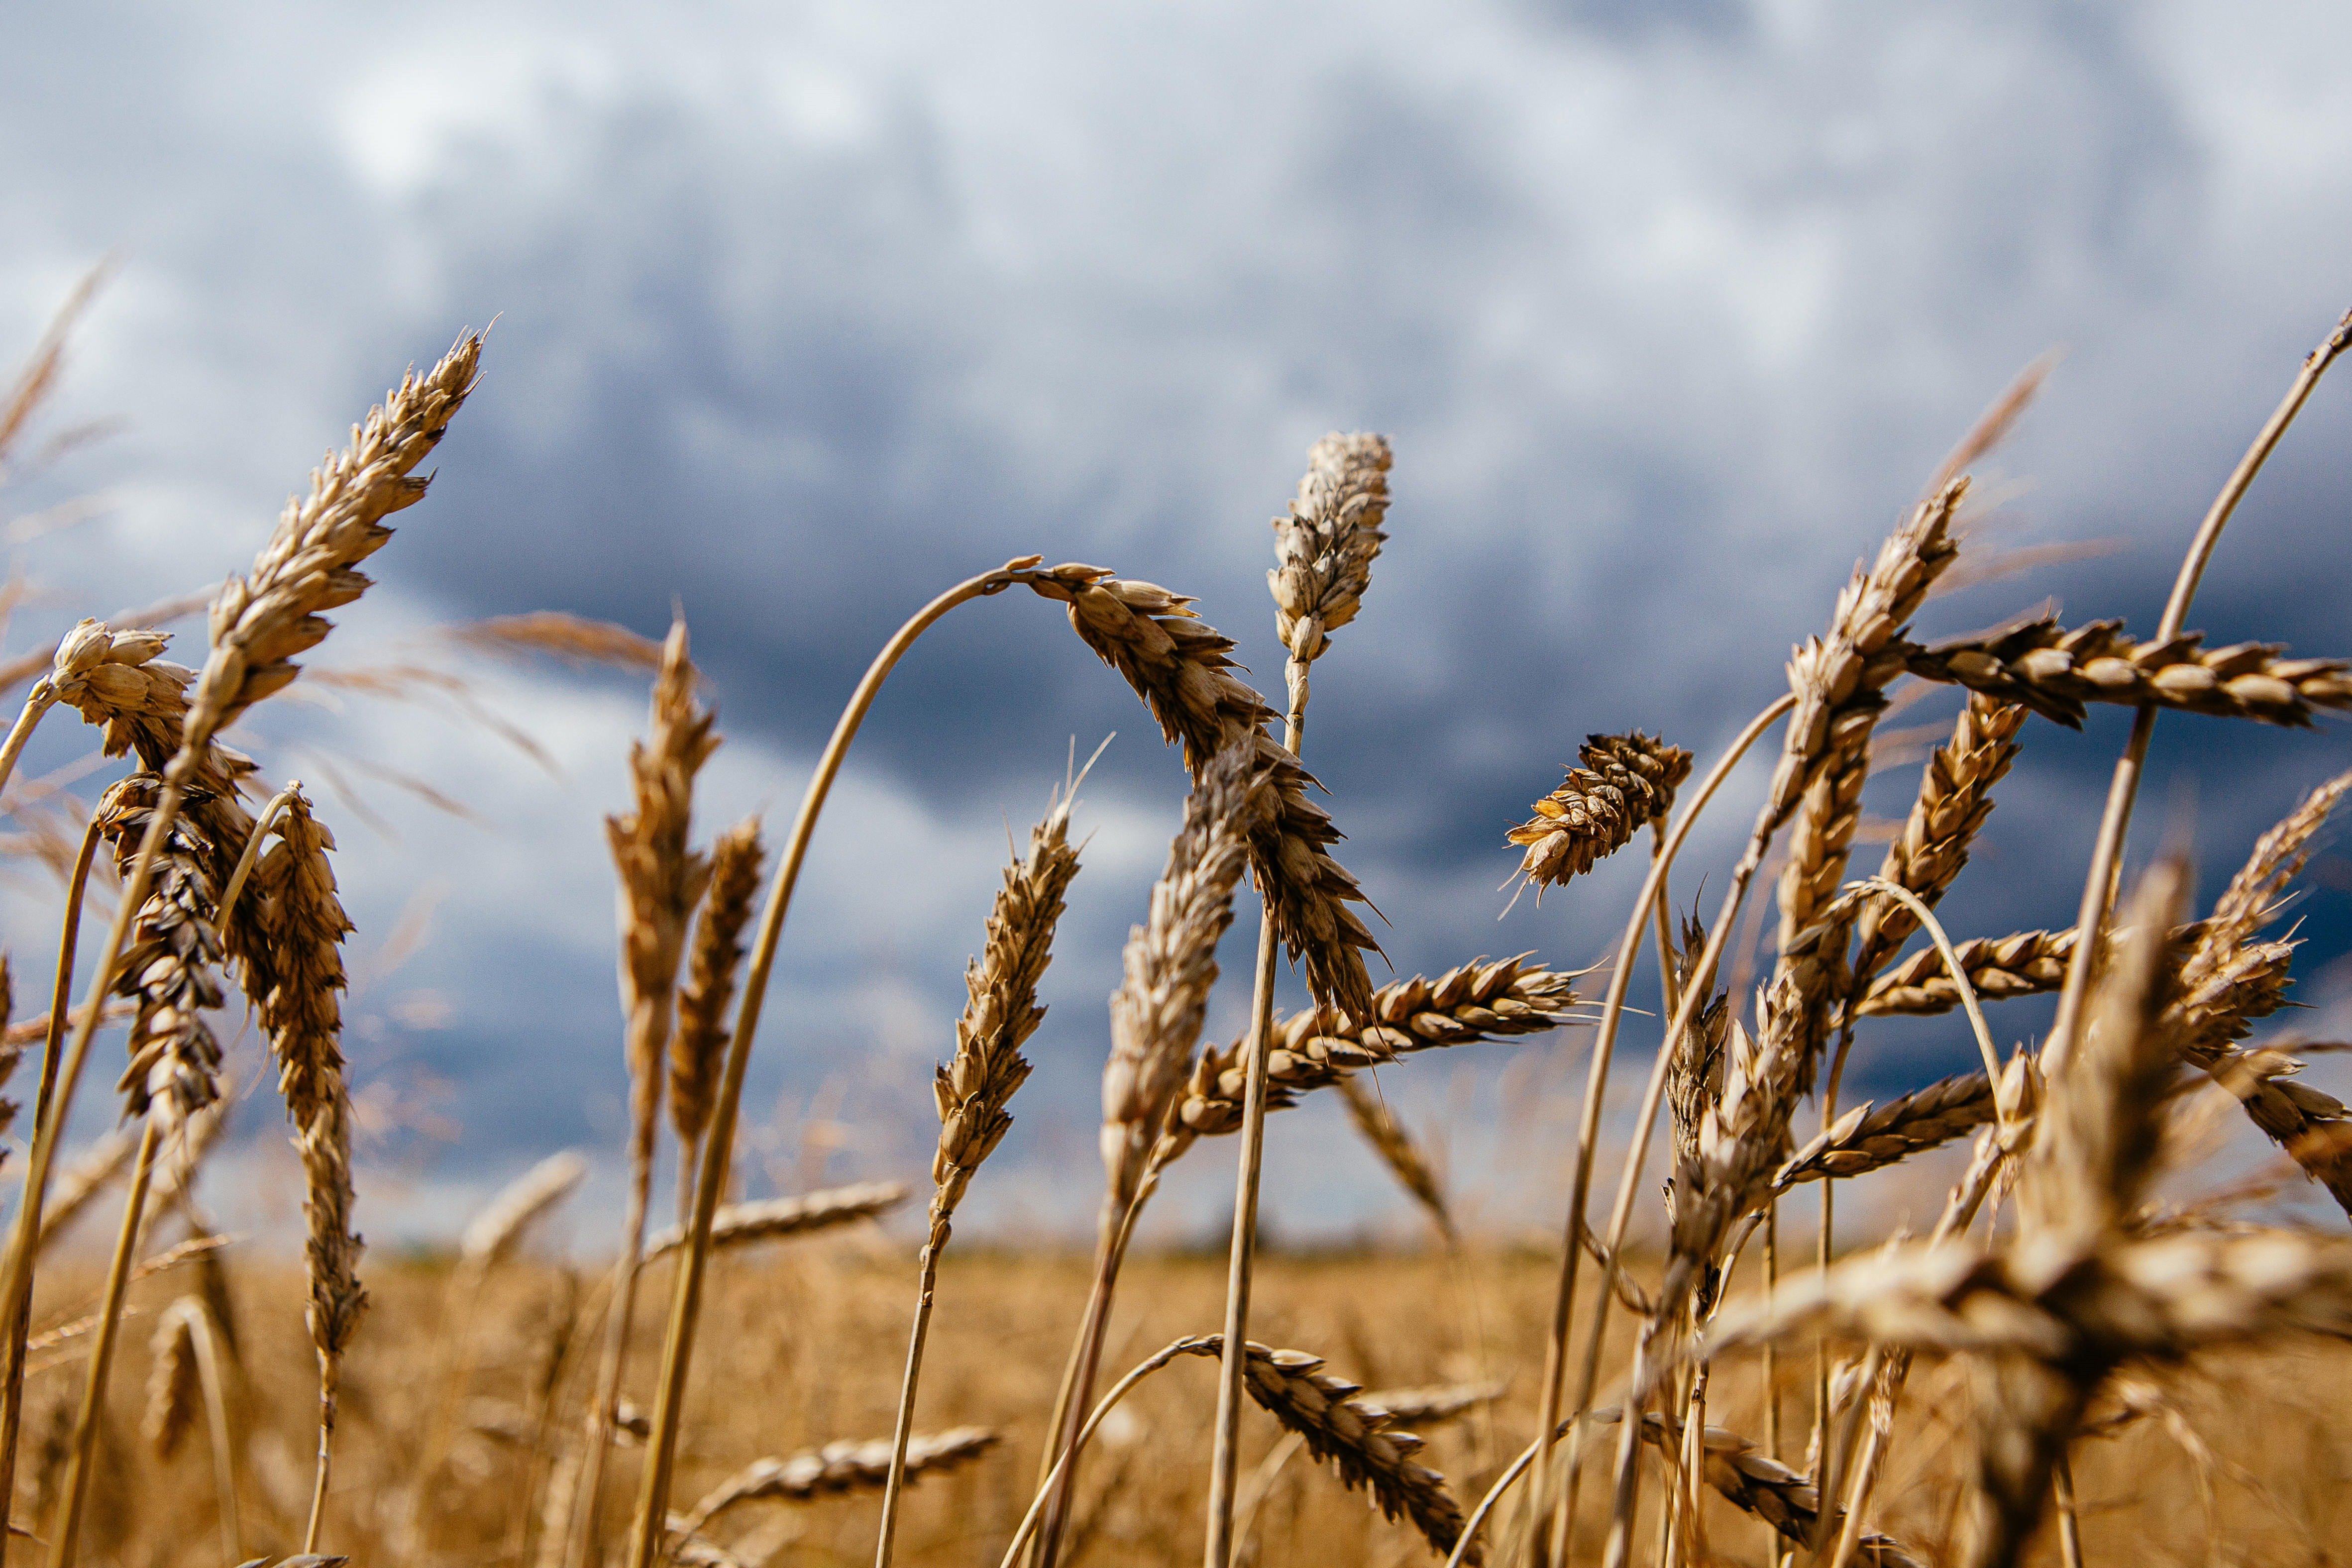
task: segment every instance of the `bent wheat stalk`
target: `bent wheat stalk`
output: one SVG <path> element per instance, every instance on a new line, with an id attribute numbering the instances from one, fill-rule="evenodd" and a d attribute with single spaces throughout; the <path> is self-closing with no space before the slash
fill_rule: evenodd
<path id="1" fill-rule="evenodd" d="M 1030 555 L 959 584 L 934 599 L 896 632 L 866 672 L 838 720 L 800 804 L 756 936 L 709 1127 L 705 1135 L 685 1257 L 677 1270 L 630 1551 L 631 1568 L 655 1568 L 661 1551 L 687 1374 L 691 1361 L 713 1224 L 731 1162 L 743 1081 L 782 925 L 816 821 L 866 714 L 892 668 L 927 628 L 959 605 L 1032 580 L 1042 558 Z"/>

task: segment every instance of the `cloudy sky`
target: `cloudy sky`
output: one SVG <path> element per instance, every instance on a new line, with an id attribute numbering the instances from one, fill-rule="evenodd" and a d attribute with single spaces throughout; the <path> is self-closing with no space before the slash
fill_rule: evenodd
<path id="1" fill-rule="evenodd" d="M 1266 525 L 1326 429 L 1388 432 L 1396 502 L 1366 612 L 1318 669 L 1307 742 L 1399 974 L 1529 947 L 1564 966 L 1599 956 L 1639 877 L 1627 864 L 1501 921 L 1502 833 L 1591 731 L 1641 726 L 1708 753 L 1781 687 L 1780 664 L 1979 408 L 2035 355 L 2064 355 L 2031 419 L 1982 477 L 2001 502 L 1979 549 L 2107 540 L 2102 552 L 1937 601 L 1923 630 L 1960 632 L 2056 594 L 2070 615 L 2153 622 L 2189 531 L 2305 352 L 2351 300 L 2349 17 L 2330 6 L 1761 4 L 1713 0 L 1105 6 L 415 5 L 383 15 L 317 6 L 54 7 L 16 17 L 0 72 L 0 350 L 21 352 L 80 273 L 116 255 L 43 434 L 107 420 L 112 431 L 0 494 L 15 568 L 43 590 L 7 629 L 7 645 L 209 582 L 246 560 L 305 471 L 401 371 L 495 317 L 484 383 L 436 458 L 439 475 L 316 667 L 435 663 L 544 748 L 544 766 L 443 704 L 281 699 L 240 736 L 271 774 L 313 783 L 357 922 L 351 1050 L 372 1124 L 367 1225 L 379 1235 L 430 1233 L 541 1153 L 617 1145 L 623 1089 L 602 814 L 620 803 L 641 678 L 454 660 L 436 627 L 550 607 L 659 631 L 682 603 L 730 737 L 703 792 L 706 830 L 758 809 L 782 823 L 856 673 L 899 620 L 940 586 L 1020 552 L 1094 561 L 1192 593 L 1274 690 Z M 818 840 L 772 993 L 750 1098 L 751 1186 L 924 1171 L 929 1062 L 945 1049 L 1006 838 L 1039 812 L 1068 755 L 1118 731 L 1079 812 L 1090 832 L 1014 1133 L 973 1196 L 977 1225 L 1084 1224 L 1107 996 L 1181 804 L 1181 772 L 1131 699 L 1044 603 L 1007 597 L 961 610 L 920 646 L 879 702 Z M 2344 653 L 2352 382 L 2324 387 L 2224 540 L 2191 622 L 2214 634 Z M 1550 1229 L 1580 1047 L 1572 1036 L 1385 1073 L 1388 1096 L 1448 1148 L 1464 1204 L 1502 1230 Z M 2068 923 L 2122 715 L 2070 736 L 2041 724 L 1949 916 L 1957 936 Z M 2193 833 L 2208 891 L 2300 792 L 2352 760 L 2341 727 L 2287 736 L 2179 717 L 2162 725 L 2134 852 Z M 1269 1214 L 1290 1233 L 1404 1224 L 1380 1173 L 1322 1106 L 1277 1124 Z M 2352 861 L 2323 860 L 2303 907 L 2307 997 L 2351 1021 Z M 1952 1030 L 1919 1025 L 1868 1040 L 1855 1081 L 1885 1094 L 1967 1062 Z M 55 882 L 24 861 L 0 908 L 26 994 L 54 948 Z M 1209 1148 L 1161 1207 L 1164 1235 L 1207 1234 L 1226 1201 L 1231 1151 Z M 1743 771 L 1685 862 L 1716 892 L 1754 805 L 1763 769 Z M 27 772 L 84 767 L 90 738 L 55 719 Z M 281 1161 L 266 1093 L 242 1117 L 249 1165 Z M 1916 773 L 1906 764 L 1872 793 L 1874 815 L 1900 815 Z"/>

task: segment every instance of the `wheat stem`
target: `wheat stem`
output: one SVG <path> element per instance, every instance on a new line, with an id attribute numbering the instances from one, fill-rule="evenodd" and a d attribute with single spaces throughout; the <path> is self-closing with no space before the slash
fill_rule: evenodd
<path id="1" fill-rule="evenodd" d="M 300 780 L 295 779 L 268 800 L 251 830 L 218 904 L 215 929 L 226 931 L 229 926 L 231 915 L 261 852 L 261 848 L 270 830 L 301 790 Z"/>
<path id="2" fill-rule="evenodd" d="M 2150 703 L 2138 708 L 2127 744 L 2113 775 L 2079 907 L 2075 929 L 2085 936 L 2073 955 L 2045 1051 L 2045 1070 L 2054 1076 L 2062 1070 L 2078 1032 L 2090 985 L 2093 956 L 2112 904 L 2121 853 L 2158 708 Z M 2347 311 L 2326 339 L 2306 357 L 2286 393 L 2233 470 L 2198 529 L 2178 575 L 2157 631 L 2157 641 L 2168 641 L 2180 632 L 2204 570 L 2233 511 L 2328 368 L 2352 343 L 2352 311 Z"/>
<path id="3" fill-rule="evenodd" d="M 690 1364 L 709 1247 L 709 1232 L 730 1166 L 744 1076 L 782 928 L 818 815 L 867 710 L 892 668 L 924 631 L 950 611 L 971 599 L 995 594 L 1021 580 L 1040 558 L 1029 557 L 960 583 L 933 600 L 896 632 L 869 666 L 838 720 L 799 808 L 755 941 L 710 1127 L 706 1133 L 686 1254 L 677 1270 L 629 1558 L 632 1568 L 653 1568 L 659 1560 L 688 1369 Z"/>
<path id="4" fill-rule="evenodd" d="M 60 698 L 45 679 L 36 684 L 27 695 L 0 749 L 0 790 L 5 789 L 35 728 L 46 714 Z"/>
<path id="5" fill-rule="evenodd" d="M 228 1416 L 226 1382 L 210 1312 L 198 1308 L 192 1316 L 192 1336 L 205 1407 L 215 1477 L 218 1517 L 225 1563 L 242 1560 L 241 1531 L 235 1466 L 236 1449 Z"/>
<path id="6" fill-rule="evenodd" d="M 341 1374 L 341 1356 L 322 1350 L 317 1352 L 320 1370 L 319 1391 L 319 1440 L 314 1469 L 314 1482 L 302 1547 L 304 1554 L 315 1552 L 323 1521 L 330 1487 L 332 1448 Z"/>
<path id="7" fill-rule="evenodd" d="M 37 1251 L 47 1178 L 59 1132 L 53 1124 L 53 1103 L 59 1080 L 64 1030 L 69 1007 L 73 965 L 89 877 L 100 837 L 100 820 L 95 815 L 84 833 L 68 890 L 68 900 L 60 934 L 51 1005 L 46 1025 L 42 1065 L 35 1108 L 35 1138 L 18 1217 L 19 1229 L 28 1227 Z M 0 1413 L 0 1500 L 13 1499 L 31 1312 L 32 1270 L 28 1266 L 15 1301 L 6 1307 L 7 1339 L 4 1415 Z M 0 1561 L 5 1561 L 6 1531 L 0 1529 Z"/>
<path id="8" fill-rule="evenodd" d="M 163 1102 L 146 1117 L 113 1257 L 72 1438 L 72 1453 L 62 1498 L 51 1527 L 56 1539 L 50 1559 L 51 1568 L 71 1568 L 77 1555 L 82 1512 L 90 1481 L 95 1440 L 138 1239 L 141 1232 L 163 1113 Z"/>
<path id="9" fill-rule="evenodd" d="M 1569 1207 L 1560 1278 L 1555 1295 L 1542 1387 L 1530 1507 L 1540 1511 L 1547 1502 L 1549 1451 L 1559 1416 L 1577 1275 L 1609 1069 L 1633 967 L 1660 888 L 1664 885 L 1675 857 L 1698 818 L 1738 762 L 1769 727 L 1797 706 L 1793 692 L 1777 699 L 1749 722 L 1707 774 L 1654 857 L 1620 944 L 1592 1051 L 1580 1124 L 1577 1164 Z M 1672 1051 L 1661 1046 L 1635 1133 L 1638 1152 L 1631 1155 L 1612 1228 L 1576 1408 L 1580 1416 L 1589 1403 L 1597 1375 L 1600 1333 L 1619 1262 L 1618 1246 L 1630 1213 L 1630 1190 L 1647 1146 L 1648 1130 L 1662 1097 Z M 1710 933 L 1703 958 L 1685 988 L 1664 1039 L 1670 1043 L 1690 1026 L 1696 1000 L 1706 996 L 1742 894 L 1761 856 L 1753 852 L 1744 860 L 1724 913 Z M 1570 1449 L 1571 1487 L 1577 1450 Z"/>

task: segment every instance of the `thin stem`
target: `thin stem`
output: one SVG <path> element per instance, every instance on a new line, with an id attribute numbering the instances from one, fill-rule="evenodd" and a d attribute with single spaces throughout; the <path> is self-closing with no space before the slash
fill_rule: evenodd
<path id="1" fill-rule="evenodd" d="M 1768 1343 L 1762 1353 L 1761 1376 L 1764 1385 L 1764 1446 L 1767 1456 L 1777 1460 L 1781 1457 L 1781 1405 L 1777 1347 Z M 1768 1201 L 1763 1218 L 1763 1241 L 1760 1262 L 1764 1300 L 1769 1311 L 1776 1293 L 1779 1273 L 1777 1198 Z M 1768 1568 L 1778 1568 L 1785 1554 L 1780 1550 L 1779 1531 L 1773 1528 L 1768 1553 Z"/>
<path id="2" fill-rule="evenodd" d="M 2138 710 L 2126 749 L 2116 767 L 2074 925 L 2081 935 L 2070 962 L 2043 1058 L 2044 1071 L 2053 1076 L 2063 1071 L 2080 1025 L 2095 955 L 2109 910 L 2136 793 L 2154 728 L 2158 708 L 2148 704 Z M 2227 480 L 2193 538 L 2157 629 L 2156 641 L 2164 643 L 2180 632 L 2206 567 L 2234 509 L 2328 368 L 2352 343 L 2352 311 L 2347 311 L 2326 339 L 2306 357 L 2290 388 Z"/>
<path id="3" fill-rule="evenodd" d="M 1974 1034 L 1994 1094 L 1996 1112 L 2004 1124 L 2013 1118 L 2014 1108 L 2000 1104 L 2002 1065 L 1975 989 L 1948 934 L 1927 903 L 1911 891 L 1884 878 L 1873 876 L 1853 885 L 1887 895 L 1905 904 L 1927 933 L 1944 960 Z"/>
<path id="4" fill-rule="evenodd" d="M 626 1212 L 623 1249 L 615 1266 L 611 1308 L 605 1321 L 605 1336 L 588 1418 L 587 1447 L 582 1477 L 572 1499 L 572 1514 L 569 1524 L 566 1563 L 583 1566 L 599 1559 L 600 1499 L 613 1426 L 635 1315 L 652 1178 L 650 1155 L 633 1138 L 632 1181 Z"/>
<path id="5" fill-rule="evenodd" d="M 1067 1521 L 1078 1469 L 1073 1450 L 1077 1437 L 1078 1411 L 1086 1409 L 1097 1372 L 1117 1282 L 1135 1225 L 1151 1188 L 1141 1186 L 1115 1226 L 1106 1223 L 1100 1228 L 1096 1274 L 1074 1350 L 1065 1399 L 1053 1430 L 1052 1448 L 1064 1457 L 1056 1461 L 1060 1479 L 1052 1487 L 1034 1559 L 1040 1568 L 1053 1568 Z"/>
<path id="6" fill-rule="evenodd" d="M 64 1033 L 69 1008 L 73 967 L 87 885 L 100 839 L 100 824 L 95 817 L 85 831 L 68 890 L 35 1109 L 35 1176 L 27 1176 L 18 1223 L 31 1225 L 36 1253 L 47 1172 L 47 1153 L 55 1147 L 50 1124 L 60 1071 Z M 20 1291 L 7 1313 L 5 1413 L 0 1415 L 0 1508 L 14 1498 L 16 1454 L 21 1424 L 27 1339 L 30 1332 L 33 1270 L 24 1270 Z M 8 1532 L 0 1527 L 0 1563 L 4 1563 Z"/>
<path id="7" fill-rule="evenodd" d="M 877 1568 L 888 1568 L 895 1542 L 898 1511 L 904 1485 L 906 1454 L 910 1437 L 919 1381 L 934 1300 L 939 1256 L 950 1237 L 949 1216 L 935 1211 L 919 1260 L 919 1292 L 897 1411 L 877 1550 Z"/>
<path id="8" fill-rule="evenodd" d="M 743 1082 L 782 928 L 818 816 L 863 718 L 891 669 L 928 626 L 970 599 L 1002 592 L 1036 565 L 1033 556 L 959 584 L 931 601 L 890 639 L 866 672 L 836 724 L 803 799 L 755 942 L 713 1115 L 705 1137 L 690 1232 L 677 1267 L 633 1537 L 630 1568 L 655 1568 L 661 1548 L 685 1391 L 709 1250 L 710 1231 L 730 1168 Z"/>
<path id="9" fill-rule="evenodd" d="M 73 1450 L 63 1495 L 52 1529 L 57 1538 L 50 1560 L 51 1568 L 71 1568 L 77 1554 L 82 1513 L 91 1477 L 93 1449 L 133 1260 L 142 1228 L 160 1130 L 160 1116 L 152 1112 L 146 1117 L 113 1257 L 72 1439 Z"/>
<path id="10" fill-rule="evenodd" d="M 1247 1362 L 1246 1344 L 1263 1156 L 1267 1066 L 1278 952 L 1271 895 L 1268 890 L 1255 968 L 1251 1028 L 1244 1056 L 1245 1082 L 1223 1332 L 1224 1335 L 1204 1545 L 1204 1568 L 1229 1568 L 1232 1552 L 1234 1491 L 1238 1474 L 1238 1427 Z M 1303 678 L 1291 683 L 1295 696 L 1286 727 L 1285 747 L 1295 758 L 1302 747 L 1306 686 Z"/>
<path id="11" fill-rule="evenodd" d="M 322 1351 L 319 1352 L 320 1374 L 319 1447 L 316 1458 L 313 1490 L 302 1550 L 305 1554 L 315 1554 L 321 1529 L 331 1480 L 332 1443 L 336 1422 L 340 1378 L 340 1357 Z"/>
<path id="12" fill-rule="evenodd" d="M 1676 855 L 1698 817 L 1737 763 L 1769 726 L 1795 706 L 1794 694 L 1783 695 L 1752 719 L 1706 776 L 1655 856 L 1627 925 L 1609 985 L 1589 1071 L 1580 1127 L 1577 1165 L 1567 1217 L 1560 1278 L 1556 1292 L 1540 1397 L 1538 1437 L 1532 1454 L 1537 1474 L 1529 1490 L 1530 1506 L 1540 1510 L 1547 1499 L 1549 1450 L 1557 1427 L 1577 1275 L 1586 1230 L 1585 1218 L 1610 1064 L 1633 969 L 1652 910 Z M 1701 968 L 1695 972 L 1675 1011 L 1676 1023 L 1665 1038 L 1671 1042 L 1688 1023 L 1693 998 L 1705 994 L 1722 949 L 1727 925 L 1721 921 L 1710 934 Z M 1596 1310 L 1596 1327 L 1606 1308 L 1618 1261 L 1613 1247 L 1607 1253 Z M 1669 1052 L 1662 1047 L 1652 1087 L 1660 1092 Z M 1576 1405 L 1580 1414 L 1590 1399 L 1590 1375 Z M 1643 1118 L 1643 1139 L 1655 1109 L 1655 1092 Z"/>
<path id="13" fill-rule="evenodd" d="M 199 1315 L 192 1334 L 206 1410 L 216 1492 L 216 1509 L 225 1562 L 233 1563 L 243 1559 L 235 1464 L 235 1447 L 228 1418 L 226 1385 L 209 1312 Z"/>
<path id="14" fill-rule="evenodd" d="M 2053 1465 L 2053 1480 L 2063 1568 L 2083 1568 L 2084 1560 L 2077 1514 L 2076 1500 L 2070 1462 L 2063 1447 Z"/>
<path id="15" fill-rule="evenodd" d="M 1190 1340 L 1180 1340 L 1162 1349 L 1124 1375 L 1100 1401 L 1045 1477 L 1005 1551 L 999 1568 L 1013 1568 L 1034 1531 L 1053 1492 L 1067 1469 L 1107 1416 L 1139 1381 L 1165 1366 L 1191 1345 Z"/>
<path id="16" fill-rule="evenodd" d="M 47 680 L 44 679 L 31 688 L 4 742 L 0 742 L 0 790 L 4 790 L 34 730 L 46 714 L 59 699 Z"/>

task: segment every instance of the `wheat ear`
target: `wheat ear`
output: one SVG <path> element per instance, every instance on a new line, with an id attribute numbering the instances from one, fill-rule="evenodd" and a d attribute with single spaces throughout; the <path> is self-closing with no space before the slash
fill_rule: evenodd
<path id="1" fill-rule="evenodd" d="M 727 1018 L 744 954 L 741 939 L 759 885 L 764 855 L 760 820 L 756 815 L 720 834 L 711 846 L 709 887 L 698 920 L 687 981 L 678 993 L 677 1026 L 669 1053 L 668 1105 L 680 1146 L 679 1195 L 680 1224 L 684 1224 L 691 1207 L 694 1159 L 714 1108 L 728 1038 Z"/>
<path id="2" fill-rule="evenodd" d="M 805 1194 L 722 1206 L 715 1218 L 710 1237 L 711 1248 L 722 1250 L 761 1242 L 795 1238 L 879 1217 L 904 1203 L 908 1196 L 906 1186 L 892 1181 L 851 1184 Z M 675 1252 L 688 1243 L 688 1234 L 682 1228 L 669 1228 L 648 1238 L 645 1255 L 648 1260 Z"/>
<path id="3" fill-rule="evenodd" d="M 1434 1164 L 1376 1090 L 1368 1090 L 1351 1075 L 1341 1079 L 1336 1085 L 1356 1129 L 1408 1194 L 1423 1207 L 1448 1249 L 1458 1244 L 1458 1233 L 1445 1197 L 1444 1178 Z"/>
<path id="4" fill-rule="evenodd" d="M 212 1320 L 200 1297 L 184 1295 L 174 1300 L 160 1318 L 150 1349 L 153 1357 L 144 1430 L 159 1458 L 170 1458 L 202 1410 L 206 1417 L 215 1473 L 218 1521 L 225 1561 L 237 1559 L 241 1551 L 232 1434 L 227 1415 L 225 1383 Z"/>
<path id="5" fill-rule="evenodd" d="M 2080 727 L 2088 702 L 2160 707 L 2294 727 L 2309 727 L 2314 708 L 2352 708 L 2352 662 L 2337 659 L 2285 659 L 2284 645 L 2246 643 L 2208 651 L 2200 633 L 2170 632 L 2144 643 L 2125 633 L 2121 620 L 2098 621 L 2070 631 L 2050 617 L 1994 635 L 1907 649 L 1906 667 L 1922 679 L 1961 685 L 2002 702 L 2021 705 L 2071 727 Z"/>
<path id="6" fill-rule="evenodd" d="M 1273 809 L 1276 785 L 1244 737 L 1213 758 L 1188 799 L 1183 824 L 1171 842 L 1165 872 L 1152 890 L 1147 923 L 1133 928 L 1124 952 L 1122 984 L 1110 1001 L 1112 1047 L 1104 1070 L 1100 1141 L 1107 1184 L 1099 1218 L 1095 1279 L 1079 1332 L 1069 1395 L 1050 1444 L 1056 1454 L 1069 1452 L 1090 1396 L 1127 1236 L 1144 1198 L 1152 1150 L 1179 1102 L 1218 969 L 1215 948 L 1232 922 L 1234 893 L 1249 863 L 1250 834 Z M 1053 1568 L 1077 1466 L 1066 1466 L 1039 1531 L 1039 1568 Z"/>
<path id="7" fill-rule="evenodd" d="M 877 1547 L 877 1568 L 887 1568 L 891 1557 L 922 1361 L 933 1307 L 939 1259 L 950 1237 L 953 1214 L 974 1175 L 1012 1125 L 1008 1103 L 1032 1070 L 1021 1049 L 1046 1013 L 1035 992 L 1052 956 L 1052 944 L 1068 886 L 1078 871 L 1078 854 L 1067 838 L 1077 779 L 1030 832 L 1028 854 L 1007 866 L 986 925 L 983 953 L 966 967 L 967 1005 L 958 1021 L 954 1057 L 937 1069 L 934 1086 L 940 1129 L 932 1171 L 934 1186 L 927 1236 L 919 1253 L 918 1294 L 896 1416 Z"/>
<path id="8" fill-rule="evenodd" d="M 698 1533 L 729 1510 L 756 1500 L 803 1501 L 826 1497 L 883 1489 L 894 1467 L 895 1439 L 860 1441 L 840 1440 L 785 1458 L 767 1458 L 754 1461 L 709 1492 L 683 1515 L 673 1516 L 672 1531 L 680 1535 Z M 1001 1441 L 999 1434 L 986 1427 L 961 1427 L 939 1433 L 910 1435 L 897 1465 L 908 1478 L 949 1471 L 987 1452 Z"/>
<path id="9" fill-rule="evenodd" d="M 1660 825 L 1671 813 L 1676 789 L 1689 777 L 1693 754 L 1636 730 L 1623 736 L 1591 735 L 1580 749 L 1580 766 L 1569 769 L 1563 784 L 1533 805 L 1534 817 L 1508 831 L 1506 841 L 1527 847 L 1517 875 L 1541 891 L 1589 872 L 1594 863 L 1623 848 L 1644 824 Z"/>
<path id="10" fill-rule="evenodd" d="M 698 676 L 683 617 L 674 620 L 653 688 L 648 740 L 631 743 L 630 768 L 635 810 L 607 820 L 607 833 L 619 883 L 620 992 L 625 1020 L 625 1052 L 630 1077 L 629 1195 L 602 1359 L 588 1415 L 587 1449 L 572 1531 L 572 1562 L 583 1565 L 595 1560 L 608 1429 L 625 1369 L 642 1262 L 672 1026 L 675 988 L 695 910 L 711 877 L 710 861 L 688 847 L 695 778 L 720 741 L 712 730 L 715 716 L 697 700 Z"/>

